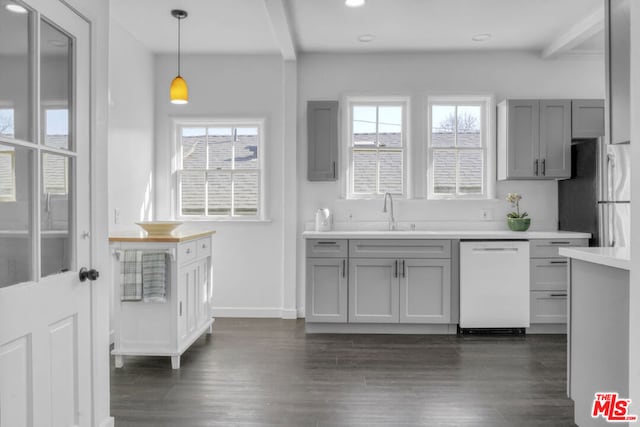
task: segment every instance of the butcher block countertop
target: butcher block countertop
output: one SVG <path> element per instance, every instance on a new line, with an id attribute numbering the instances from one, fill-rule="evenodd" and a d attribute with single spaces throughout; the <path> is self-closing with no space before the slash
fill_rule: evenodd
<path id="1" fill-rule="evenodd" d="M 201 238 L 210 236 L 216 233 L 216 230 L 196 231 L 183 231 L 177 230 L 172 233 L 167 235 L 160 235 L 148 236 L 146 232 L 140 231 L 120 232 L 113 233 L 109 238 L 109 242 L 147 242 L 170 243 L 177 243 Z"/>

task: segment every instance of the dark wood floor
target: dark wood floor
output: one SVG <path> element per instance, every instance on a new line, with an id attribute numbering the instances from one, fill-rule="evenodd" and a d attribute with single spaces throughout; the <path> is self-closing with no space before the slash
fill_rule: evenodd
<path id="1" fill-rule="evenodd" d="M 214 325 L 214 335 L 201 337 L 183 356 L 181 370 L 172 371 L 169 358 L 151 357 L 127 357 L 123 369 L 112 369 L 112 413 L 116 418 L 116 427 L 143 426 L 165 427 L 238 426 L 459 426 L 476 427 L 573 426 L 573 404 L 566 396 L 566 337 L 557 335 L 499 336 L 349 335 L 304 335 L 304 320 L 218 319 Z"/>

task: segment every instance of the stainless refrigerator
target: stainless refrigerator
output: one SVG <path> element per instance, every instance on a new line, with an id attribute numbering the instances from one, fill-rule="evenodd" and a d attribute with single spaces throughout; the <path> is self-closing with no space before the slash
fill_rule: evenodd
<path id="1" fill-rule="evenodd" d="M 629 245 L 630 229 L 630 144 L 608 145 L 600 138 L 586 140 L 574 141 L 572 148 L 572 174 L 571 179 L 560 181 L 558 185 L 559 230 L 587 232 L 591 233 L 590 246 L 610 246 L 623 247 Z"/>

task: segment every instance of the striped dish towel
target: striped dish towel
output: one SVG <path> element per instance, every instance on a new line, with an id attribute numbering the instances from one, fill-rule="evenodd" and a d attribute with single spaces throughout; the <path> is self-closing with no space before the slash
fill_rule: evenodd
<path id="1" fill-rule="evenodd" d="M 124 250 L 120 264 L 120 279 L 121 301 L 138 301 L 142 300 L 142 250 Z"/>
<path id="2" fill-rule="evenodd" d="M 142 293 L 144 302 L 149 302 L 162 303 L 166 302 L 166 251 L 159 252 L 145 251 L 142 255 Z"/>

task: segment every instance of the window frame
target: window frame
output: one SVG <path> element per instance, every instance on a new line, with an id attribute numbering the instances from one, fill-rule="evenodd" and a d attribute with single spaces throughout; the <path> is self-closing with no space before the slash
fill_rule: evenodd
<path id="1" fill-rule="evenodd" d="M 403 170 L 402 175 L 402 194 L 392 194 L 396 199 L 409 199 L 411 186 L 410 177 L 411 166 L 409 161 L 410 157 L 411 143 L 409 119 L 410 115 L 410 96 L 389 96 L 381 95 L 379 96 L 346 96 L 343 103 L 347 107 L 343 109 L 343 154 L 345 161 L 342 169 L 344 178 L 343 187 L 343 195 L 346 199 L 357 200 L 369 200 L 382 199 L 385 194 L 361 193 L 353 193 L 352 188 L 354 180 L 353 157 L 354 146 L 352 145 L 353 125 L 353 106 L 398 106 L 402 108 L 402 146 L 390 148 L 402 151 Z M 377 151 L 382 147 L 376 146 Z"/>
<path id="2" fill-rule="evenodd" d="M 493 96 L 433 96 L 427 98 L 426 142 L 425 146 L 426 150 L 425 163 L 426 172 L 424 175 L 426 179 L 425 185 L 427 199 L 432 200 L 483 200 L 495 198 L 495 123 L 494 118 L 495 102 Z M 448 193 L 449 194 L 434 193 L 433 185 L 434 181 L 433 154 L 434 150 L 476 151 L 483 150 L 482 193 L 468 194 L 457 194 L 458 184 L 458 172 L 456 169 L 456 194 Z M 432 106 L 479 106 L 481 110 L 481 127 L 480 131 L 481 147 L 432 147 Z"/>
<path id="3" fill-rule="evenodd" d="M 173 118 L 172 123 L 172 133 L 173 137 L 171 174 L 172 178 L 172 207 L 174 218 L 186 221 L 226 221 L 237 222 L 268 221 L 266 215 L 266 180 L 264 143 L 265 137 L 265 120 L 261 118 L 232 118 L 228 119 L 214 118 Z M 202 127 L 206 128 L 217 127 L 239 128 L 246 127 L 258 127 L 258 141 L 257 145 L 258 159 L 258 169 L 237 170 L 231 169 L 227 170 L 232 177 L 235 172 L 245 172 L 256 171 L 258 182 L 258 210 L 256 215 L 206 215 L 182 215 L 180 177 L 182 160 L 181 139 L 181 129 L 187 127 Z M 207 205 L 205 192 L 205 210 Z M 205 191 L 207 183 L 205 178 Z M 206 173 L 207 169 L 201 169 Z"/>

